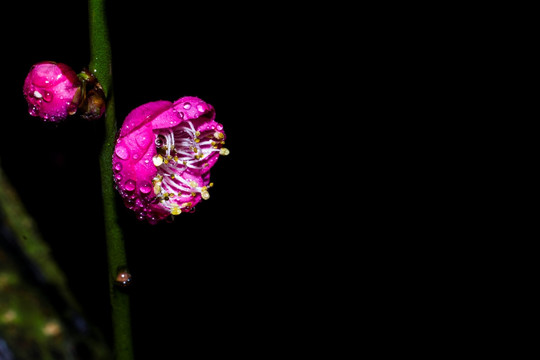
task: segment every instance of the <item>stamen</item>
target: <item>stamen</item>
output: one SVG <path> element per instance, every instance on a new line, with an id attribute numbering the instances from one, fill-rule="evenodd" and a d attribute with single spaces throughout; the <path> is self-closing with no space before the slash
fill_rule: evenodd
<path id="1" fill-rule="evenodd" d="M 210 195 L 208 191 L 207 190 L 206 186 L 204 186 L 201 190 L 201 197 L 205 200 L 209 199 Z"/>
<path id="2" fill-rule="evenodd" d="M 157 167 L 158 167 L 163 164 L 163 159 L 162 155 L 158 154 L 152 158 L 153 162 L 153 164 Z"/>
<path id="3" fill-rule="evenodd" d="M 229 155 L 229 150 L 222 147 L 225 137 L 223 133 L 218 130 L 206 130 L 202 132 L 197 130 L 191 121 L 183 121 L 172 129 L 164 129 L 156 131 L 156 148 L 157 154 L 151 159 L 159 172 L 153 182 L 154 192 L 160 205 L 172 215 L 178 215 L 183 212 L 190 211 L 193 203 L 185 201 L 190 197 L 196 197 L 200 194 L 201 198 L 205 200 L 210 199 L 209 188 L 214 185 L 211 183 L 206 186 L 199 186 L 199 182 L 188 176 L 187 180 L 183 174 L 188 169 L 198 170 L 209 166 L 208 158 L 216 151 L 221 155 Z"/>
<path id="4" fill-rule="evenodd" d="M 155 195 L 159 195 L 161 191 L 161 181 L 157 181 L 154 183 L 153 190 Z"/>

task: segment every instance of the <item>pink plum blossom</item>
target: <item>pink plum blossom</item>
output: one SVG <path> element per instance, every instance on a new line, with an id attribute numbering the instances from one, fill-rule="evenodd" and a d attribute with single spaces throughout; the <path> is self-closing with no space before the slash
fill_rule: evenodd
<path id="1" fill-rule="evenodd" d="M 137 213 L 138 218 L 154 224 L 163 219 L 173 217 L 183 212 L 191 212 L 198 203 L 209 198 L 209 189 L 214 185 L 210 181 L 210 170 L 220 155 L 226 155 L 230 152 L 224 147 L 225 135 L 223 126 L 215 121 L 215 110 L 213 106 L 196 97 L 184 97 L 174 102 L 161 100 L 144 104 L 131 111 L 126 118 L 118 134 L 113 155 L 113 170 L 116 187 L 123 199 L 126 206 Z"/>
<path id="2" fill-rule="evenodd" d="M 49 61 L 44 61 L 33 65 L 24 81 L 23 92 L 28 104 L 28 110 L 30 115 L 39 117 L 45 121 L 55 122 L 59 122 L 76 113 L 80 100 L 80 89 L 81 83 L 77 75 L 73 69 L 66 64 Z"/>

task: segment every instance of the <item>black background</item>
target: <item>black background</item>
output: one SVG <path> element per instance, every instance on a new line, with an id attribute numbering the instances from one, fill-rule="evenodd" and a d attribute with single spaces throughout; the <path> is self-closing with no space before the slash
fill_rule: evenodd
<path id="1" fill-rule="evenodd" d="M 132 322 L 136 359 L 175 358 L 189 352 L 255 356 L 280 352 L 284 344 L 298 341 L 302 327 L 315 318 L 305 315 L 311 301 L 297 295 L 314 280 L 309 268 L 298 265 L 314 245 L 303 248 L 311 237 L 289 226 L 283 219 L 292 213 L 295 201 L 303 191 L 296 178 L 286 171 L 280 150 L 281 140 L 275 138 L 277 117 L 285 115 L 286 93 L 298 91 L 292 82 L 276 93 L 275 82 L 283 77 L 281 66 L 285 63 L 293 65 L 287 71 L 292 79 L 299 76 L 303 67 L 295 65 L 295 55 L 288 50 L 289 38 L 282 31 L 287 19 L 274 17 L 269 8 L 210 4 L 206 2 L 132 2 L 110 1 L 107 8 L 112 51 L 113 88 L 119 125 L 131 109 L 154 100 L 174 101 L 183 96 L 197 96 L 216 107 L 216 120 L 224 125 L 230 155 L 219 160 L 212 170 L 211 178 L 214 183 L 209 200 L 200 204 L 195 213 L 179 215 L 174 222 L 152 226 L 141 222 L 117 200 L 121 225 L 124 231 L 129 267 L 134 278 L 131 290 Z M 36 2 L 17 3 L 8 9 L 10 22 L 2 24 L 3 70 L 2 100 L 3 116 L 0 129 L 0 155 L 4 169 L 51 248 L 54 257 L 67 275 L 70 287 L 83 308 L 87 319 L 100 328 L 111 343 L 109 295 L 98 158 L 101 141 L 101 125 L 74 117 L 58 125 L 44 123 L 28 114 L 22 91 L 23 81 L 32 64 L 46 59 L 66 63 L 78 72 L 89 63 L 88 14 L 86 1 Z M 285 142 L 298 139 L 297 134 L 284 132 Z"/>

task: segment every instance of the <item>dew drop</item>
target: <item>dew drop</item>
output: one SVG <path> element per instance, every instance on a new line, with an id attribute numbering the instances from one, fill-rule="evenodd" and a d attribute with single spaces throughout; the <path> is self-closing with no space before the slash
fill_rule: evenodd
<path id="1" fill-rule="evenodd" d="M 132 191 L 134 190 L 136 186 L 135 184 L 136 184 L 134 180 L 127 180 L 124 185 L 126 191 Z"/>
<path id="2" fill-rule="evenodd" d="M 126 159 L 127 159 L 129 155 L 129 151 L 128 150 L 124 145 L 118 144 L 116 147 L 115 152 L 118 157 L 125 160 Z"/>
<path id="3" fill-rule="evenodd" d="M 73 103 L 68 101 L 67 103 L 66 101 L 67 108 L 67 112 L 71 115 L 75 114 L 77 111 L 77 105 Z"/>
<path id="4" fill-rule="evenodd" d="M 118 268 L 116 277 L 115 278 L 115 285 L 119 287 L 124 288 L 131 284 L 132 280 L 132 276 L 128 270 L 127 267 L 123 266 Z"/>
<path id="5" fill-rule="evenodd" d="M 150 143 L 151 141 L 150 137 L 145 134 L 143 135 L 141 135 L 136 138 L 137 144 L 142 148 L 146 149 Z"/>
<path id="6" fill-rule="evenodd" d="M 38 107 L 34 106 L 29 106 L 28 111 L 30 115 L 34 116 L 38 116 L 39 112 L 39 111 Z"/>
<path id="7" fill-rule="evenodd" d="M 116 174 L 115 177 L 116 180 L 118 181 L 122 180 L 122 175 L 120 174 Z"/>
<path id="8" fill-rule="evenodd" d="M 204 107 L 202 105 L 198 105 L 197 108 L 198 111 L 202 113 L 205 111 Z"/>
<path id="9" fill-rule="evenodd" d="M 164 144 L 165 141 L 166 143 L 166 140 L 164 136 L 160 134 L 160 135 L 157 136 L 155 140 L 155 144 L 156 148 L 161 148 Z"/>
<path id="10" fill-rule="evenodd" d="M 147 194 L 151 192 L 153 188 L 149 183 L 144 183 L 140 188 L 140 192 L 144 194 Z"/>
<path id="11" fill-rule="evenodd" d="M 46 91 L 47 92 L 44 92 L 43 96 L 43 100 L 47 102 L 48 102 L 52 101 L 53 97 L 53 96 L 50 92 Z"/>
<path id="12" fill-rule="evenodd" d="M 139 159 L 139 155 L 140 154 L 136 153 L 132 156 L 134 160 L 138 160 Z"/>
<path id="13" fill-rule="evenodd" d="M 119 171 L 123 170 L 122 169 L 122 164 L 119 162 L 117 162 L 114 166 L 114 170 Z"/>
<path id="14" fill-rule="evenodd" d="M 188 102 L 186 102 L 183 106 L 183 108 L 187 110 L 191 108 L 191 104 Z"/>

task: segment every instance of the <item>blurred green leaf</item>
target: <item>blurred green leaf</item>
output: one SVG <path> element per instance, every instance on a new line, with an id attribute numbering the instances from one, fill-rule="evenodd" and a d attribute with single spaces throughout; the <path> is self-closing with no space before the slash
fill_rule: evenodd
<path id="1" fill-rule="evenodd" d="M 67 285 L 66 277 L 50 254 L 50 249 L 39 233 L 35 222 L 27 212 L 18 195 L 0 166 L 0 346 L 0 358 L 11 356 L 18 360 L 55 360 L 59 359 L 74 360 L 92 359 L 99 360 L 112 360 L 112 355 L 101 333 L 94 328 L 90 327 L 81 314 L 81 310 Z"/>

